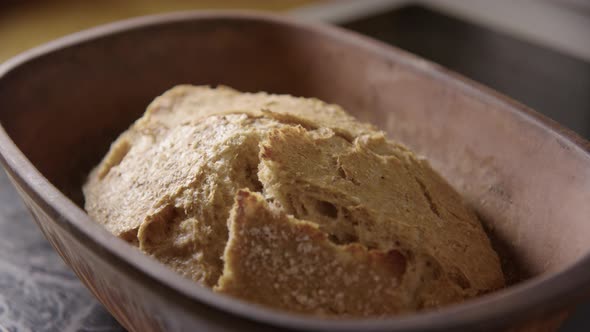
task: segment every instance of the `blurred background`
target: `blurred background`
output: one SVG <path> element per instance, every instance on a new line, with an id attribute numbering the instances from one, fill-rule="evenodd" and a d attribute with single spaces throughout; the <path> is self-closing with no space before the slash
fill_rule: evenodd
<path id="1" fill-rule="evenodd" d="M 501 92 L 557 121 L 590 140 L 590 0 L 357 0 L 222 0 L 124 0 L 83 1 L 65 0 L 0 0 L 0 62 L 40 44 L 80 30 L 122 19 L 174 11 L 206 9 L 238 9 L 259 10 L 290 15 L 302 20 L 319 21 L 341 26 L 378 39 L 431 60 Z M 45 241 L 2 172 L 0 174 L 0 331 L 122 331 L 121 327 L 88 292 Z M 561 332 L 590 331 L 590 304 L 581 304 L 562 327 Z"/>

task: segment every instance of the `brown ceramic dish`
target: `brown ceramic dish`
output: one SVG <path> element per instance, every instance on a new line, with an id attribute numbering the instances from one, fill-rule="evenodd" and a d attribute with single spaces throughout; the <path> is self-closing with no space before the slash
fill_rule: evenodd
<path id="1" fill-rule="evenodd" d="M 243 13 L 185 13 L 136 19 L 83 32 L 32 50 L 0 65 L 0 151 L 5 168 L 49 241 L 85 284 L 125 327 L 134 331 L 230 331 L 256 329 L 263 332 L 280 328 L 297 331 L 471 331 L 536 328 L 554 329 L 570 306 L 590 292 L 590 157 L 587 143 L 532 111 L 496 93 L 402 51 L 336 28 L 293 22 L 285 18 Z M 512 280 L 527 279 L 504 290 L 438 311 L 381 320 L 331 321 L 292 315 L 256 307 L 219 295 L 185 280 L 105 231 L 82 211 L 81 186 L 88 171 L 102 158 L 112 140 L 142 113 L 150 100 L 177 83 L 212 84 L 223 83 L 245 91 L 266 91 L 316 97 L 340 104 L 360 118 L 374 123 L 426 156 L 475 207 L 495 239 Z"/>

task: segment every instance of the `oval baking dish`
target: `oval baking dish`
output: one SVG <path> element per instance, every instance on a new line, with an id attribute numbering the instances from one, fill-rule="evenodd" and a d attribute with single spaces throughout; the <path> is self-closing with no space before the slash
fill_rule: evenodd
<path id="1" fill-rule="evenodd" d="M 48 240 L 79 277 L 125 328 L 134 331 L 230 331 L 245 330 L 270 331 L 279 328 L 294 331 L 474 331 L 489 330 L 555 328 L 566 315 L 568 308 L 590 292 L 590 157 L 588 143 L 549 120 L 503 96 L 398 49 L 334 27 L 295 22 L 286 18 L 249 13 L 195 12 L 141 18 L 108 25 L 69 36 L 27 52 L 0 65 L 0 150 L 2 163 Z M 426 157 L 476 209 L 504 261 L 504 270 L 514 285 L 503 290 L 441 310 L 377 320 L 325 320 L 294 315 L 262 308 L 220 295 L 186 280 L 108 233 L 84 214 L 81 187 L 90 169 L 97 164 L 115 138 L 142 114 L 150 100 L 177 83 L 225 84 L 244 91 L 265 91 L 317 98 L 339 104 L 361 120 L 371 122 Z"/>

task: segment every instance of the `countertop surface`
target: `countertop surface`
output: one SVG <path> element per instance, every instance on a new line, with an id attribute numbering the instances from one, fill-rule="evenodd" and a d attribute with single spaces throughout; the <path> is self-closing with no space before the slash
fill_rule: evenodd
<path id="1" fill-rule="evenodd" d="M 8 179 L 4 171 L 0 169 L 0 331 L 45 331 L 50 332 L 83 331 L 106 332 L 125 331 L 82 284 L 75 275 L 64 263 L 45 239 Z"/>

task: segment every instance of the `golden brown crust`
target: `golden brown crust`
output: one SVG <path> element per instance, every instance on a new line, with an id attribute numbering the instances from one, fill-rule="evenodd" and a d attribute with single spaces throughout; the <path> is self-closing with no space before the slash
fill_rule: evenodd
<path id="1" fill-rule="evenodd" d="M 497 254 L 490 247 L 490 243 L 477 219 L 463 204 L 459 195 L 422 160 L 418 160 L 411 152 L 388 143 L 380 133 L 357 137 L 352 144 L 327 129 L 320 137 L 300 127 L 284 127 L 271 130 L 261 145 L 261 164 L 259 174 L 266 197 L 278 201 L 285 211 L 297 218 L 314 221 L 338 243 L 358 242 L 365 246 L 382 250 L 398 249 L 415 256 L 423 255 L 429 257 L 443 268 L 450 281 L 447 287 L 458 287 L 458 293 L 467 297 L 503 286 Z M 433 300 L 425 298 L 426 302 Z"/>
<path id="2" fill-rule="evenodd" d="M 357 122 L 340 108 L 317 100 L 278 95 L 241 93 L 229 88 L 179 86 L 158 97 L 139 120 L 114 143 L 102 162 L 91 174 L 84 188 L 87 212 L 112 233 L 130 242 L 183 275 L 218 291 L 285 310 L 329 316 L 376 316 L 414 311 L 454 302 L 502 287 L 504 282 L 498 259 L 475 215 L 463 205 L 461 198 L 425 161 L 417 158 L 405 146 L 389 141 L 371 126 Z M 300 251 L 302 240 L 314 249 L 313 253 Z M 271 240 L 258 229 L 265 229 L 276 235 Z M 334 265 L 334 273 L 325 272 L 330 263 Z"/>
<path id="3" fill-rule="evenodd" d="M 134 143 L 120 163 L 113 167 L 101 178 L 98 171 L 93 172 L 84 188 L 86 200 L 85 207 L 89 214 L 114 234 L 129 240 L 135 240 L 141 249 L 173 267 L 178 272 L 210 287 L 215 284 L 221 273 L 223 264 L 221 258 L 227 237 L 227 220 L 235 192 L 243 187 L 258 190 L 260 186 L 255 175 L 258 164 L 258 143 L 261 131 L 281 124 L 265 119 L 252 119 L 245 115 L 236 114 L 224 116 L 213 116 L 196 123 L 180 125 L 170 129 L 164 134 L 155 138 L 149 135 L 137 136 Z M 110 164 L 109 154 L 98 170 Z M 137 234 L 137 239 L 130 239 L 127 234 Z M 113 145 L 116 150 L 120 141 Z"/>
<path id="4" fill-rule="evenodd" d="M 138 125 L 145 128 L 152 128 L 162 126 L 171 128 L 181 123 L 203 119 L 212 115 L 247 114 L 252 117 L 264 117 L 276 120 L 283 123 L 299 124 L 309 128 L 318 128 L 325 127 L 330 128 L 344 136 L 351 138 L 376 129 L 371 125 L 359 122 L 337 105 L 329 104 L 314 98 L 300 98 L 287 95 L 268 94 L 264 92 L 254 93 L 243 93 L 225 86 L 220 86 L 214 89 L 204 86 L 179 85 L 169 90 L 152 102 L 143 117 L 138 121 Z"/>
<path id="5" fill-rule="evenodd" d="M 215 290 L 260 304 L 300 313 L 328 316 L 375 316 L 407 311 L 414 309 L 399 287 L 406 268 L 405 257 L 395 250 L 387 252 L 372 250 L 358 244 L 336 245 L 329 240 L 327 234 L 319 229 L 315 223 L 300 220 L 287 216 L 283 211 L 272 211 L 262 195 L 241 189 L 236 196 L 236 203 L 230 217 L 230 237 L 224 256 L 226 266 Z"/>

